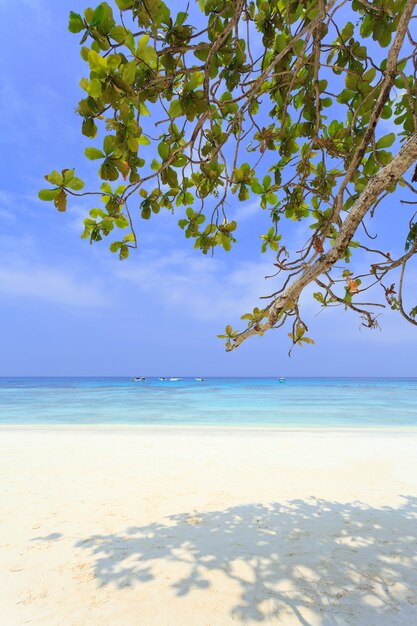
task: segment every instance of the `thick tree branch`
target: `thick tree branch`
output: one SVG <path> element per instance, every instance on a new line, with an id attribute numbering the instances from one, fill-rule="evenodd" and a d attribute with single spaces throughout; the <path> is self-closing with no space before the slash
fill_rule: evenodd
<path id="1" fill-rule="evenodd" d="M 253 328 L 249 328 L 232 339 L 227 351 L 233 350 L 249 337 L 266 331 L 274 327 L 280 316 L 285 310 L 292 309 L 304 288 L 333 266 L 344 255 L 351 240 L 363 218 L 377 200 L 380 194 L 388 187 L 396 183 L 401 177 L 417 160 L 417 134 L 415 134 L 404 145 L 390 163 L 379 171 L 369 182 L 367 186 L 351 209 L 342 226 L 333 246 L 327 253 L 323 255 L 311 266 L 307 265 L 303 273 L 270 305 L 268 321 Z"/>
<path id="2" fill-rule="evenodd" d="M 416 4 L 417 0 L 408 0 L 401 16 L 396 35 L 394 41 L 388 54 L 386 70 L 380 88 L 380 92 L 374 107 L 367 127 L 360 144 L 353 156 L 350 162 L 345 176 L 341 184 L 339 189 L 331 218 L 335 222 L 343 206 L 343 194 L 354 173 L 357 169 L 364 156 L 370 141 L 374 135 L 376 126 L 384 106 L 387 101 L 397 73 L 397 69 L 398 57 L 402 47 L 407 31 L 409 22 Z"/>

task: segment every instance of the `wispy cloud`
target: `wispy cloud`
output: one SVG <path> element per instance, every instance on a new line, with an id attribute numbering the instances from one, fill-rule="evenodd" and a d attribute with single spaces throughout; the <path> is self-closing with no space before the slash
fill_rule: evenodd
<path id="1" fill-rule="evenodd" d="M 256 198 L 250 202 L 242 204 L 239 201 L 237 210 L 232 212 L 228 219 L 235 219 L 239 224 L 243 222 L 247 221 L 257 216 L 257 217 L 261 216 L 266 213 L 265 209 L 262 209 L 260 205 L 260 198 Z"/>
<path id="2" fill-rule="evenodd" d="M 271 273 L 272 263 L 268 261 L 244 261 L 237 263 L 232 267 L 219 259 L 200 256 L 180 251 L 176 251 L 161 257 L 154 253 L 144 253 L 145 262 L 120 265 L 115 272 L 117 279 L 128 281 L 136 285 L 138 289 L 152 297 L 165 307 L 172 307 L 186 316 L 205 321 L 211 320 L 226 321 L 238 317 L 260 303 L 259 297 L 274 288 L 264 280 L 266 275 Z"/>
<path id="3" fill-rule="evenodd" d="M 69 264 L 55 255 L 53 263 L 49 260 L 41 259 L 38 242 L 33 237 L 23 234 L 19 237 L 14 235 L 0 235 L 0 293 L 3 298 L 11 299 L 18 298 L 33 299 L 47 301 L 60 305 L 69 305 L 77 309 L 105 306 L 108 301 L 103 285 L 103 280 L 99 277 L 85 275 L 85 270 L 76 263 Z"/>
<path id="4" fill-rule="evenodd" d="M 40 299 L 63 305 L 70 305 L 77 308 L 103 306 L 107 300 L 99 283 L 95 281 L 90 281 L 80 277 L 65 268 L 52 268 L 42 264 L 34 264 L 20 261 L 19 263 L 0 267 L 0 293 L 7 297 L 20 297 Z"/>
<path id="5" fill-rule="evenodd" d="M 1 203 L 0 205 L 0 219 L 1 221 L 14 222 L 16 218 L 16 217 L 12 211 L 6 208 L 1 206 Z"/>
<path id="6" fill-rule="evenodd" d="M 29 263 L 21 262 L 7 267 L 3 265 L 0 269 L 0 293 L 9 298 L 13 297 L 48 300 L 57 304 L 64 304 L 79 308 L 102 306 L 107 302 L 100 285 L 80 277 L 63 268 L 51 268 L 41 264 L 35 265 Z"/>
<path id="7" fill-rule="evenodd" d="M 45 3 L 38 0 L 21 0 L 20 5 L 30 12 L 32 21 L 36 20 L 37 25 L 41 27 L 46 30 L 51 23 L 52 19 L 50 13 L 47 9 Z M 8 0 L 0 0 L 0 8 L 9 9 L 15 8 L 12 3 Z"/>
<path id="8" fill-rule="evenodd" d="M 35 199 L 28 194 L 23 194 L 19 192 L 10 192 L 0 188 L 0 217 L 10 223 L 16 221 L 18 212 L 24 211 L 26 216 L 33 208 L 33 200 Z"/>

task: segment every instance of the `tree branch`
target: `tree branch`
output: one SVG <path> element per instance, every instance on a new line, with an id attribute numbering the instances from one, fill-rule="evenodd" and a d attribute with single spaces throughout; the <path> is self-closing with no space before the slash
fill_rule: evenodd
<path id="1" fill-rule="evenodd" d="M 230 346 L 225 349 L 231 351 L 240 345 L 249 337 L 266 331 L 274 327 L 283 312 L 293 307 L 306 286 L 317 279 L 320 275 L 327 271 L 344 255 L 351 240 L 362 220 L 384 190 L 398 181 L 401 177 L 417 160 L 417 134 L 414 134 L 404 145 L 390 163 L 380 170 L 369 182 L 367 186 L 353 206 L 343 224 L 333 246 L 327 253 L 323 255 L 311 266 L 307 265 L 302 274 L 277 298 L 271 304 L 269 308 L 269 318 L 265 323 L 259 324 L 256 328 L 249 328 L 232 339 Z"/>

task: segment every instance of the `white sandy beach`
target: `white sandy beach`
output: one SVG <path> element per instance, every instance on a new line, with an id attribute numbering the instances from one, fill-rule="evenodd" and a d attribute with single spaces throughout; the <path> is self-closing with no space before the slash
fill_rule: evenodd
<path id="1" fill-rule="evenodd" d="M 415 626 L 417 622 L 417 432 L 340 432 L 242 431 L 209 429 L 76 428 L 0 429 L 0 626 L 227 626 L 232 625 L 373 626 Z"/>

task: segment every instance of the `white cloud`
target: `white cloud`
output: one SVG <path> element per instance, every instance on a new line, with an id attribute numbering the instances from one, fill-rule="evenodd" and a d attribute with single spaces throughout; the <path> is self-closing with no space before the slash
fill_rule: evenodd
<path id="1" fill-rule="evenodd" d="M 236 264 L 232 268 L 224 262 L 216 258 L 204 257 L 180 251 L 176 251 L 162 257 L 152 253 L 144 253 L 142 263 L 131 263 L 119 266 L 116 270 L 116 278 L 132 282 L 144 293 L 149 294 L 165 307 L 173 307 L 187 315 L 203 321 L 214 320 L 228 321 L 231 317 L 235 318 L 250 310 L 255 306 L 262 306 L 259 296 L 274 290 L 272 281 L 265 281 L 265 275 L 271 274 L 272 261 L 243 261 Z"/>
<path id="2" fill-rule="evenodd" d="M 9 210 L 5 208 L 0 205 L 0 219 L 1 221 L 14 222 L 16 219 L 15 215 Z"/>
<path id="3" fill-rule="evenodd" d="M 51 16 L 44 3 L 39 0 L 21 0 L 20 5 L 24 5 L 25 9 L 30 10 L 32 21 L 35 20 L 37 25 L 43 29 L 41 30 L 46 30 L 49 25 L 51 24 L 52 20 Z M 11 9 L 15 8 L 13 4 L 8 0 L 0 0 L 0 8 Z"/>
<path id="4" fill-rule="evenodd" d="M 26 297 L 47 300 L 59 304 L 70 305 L 76 307 L 87 307 L 102 306 L 107 302 L 100 284 L 96 281 L 82 278 L 69 270 L 64 268 L 52 268 L 42 264 L 33 264 L 27 261 L 21 261 L 17 263 L 8 264 L 2 263 L 0 269 L 0 293 L 9 297 Z"/>
<path id="5" fill-rule="evenodd" d="M 249 203 L 243 204 L 238 203 L 239 205 L 235 212 L 234 212 L 229 216 L 229 220 L 234 219 L 240 224 L 246 221 L 251 219 L 256 216 L 260 216 L 266 213 L 265 209 L 262 209 L 260 205 L 260 198 L 258 198 Z"/>
<path id="6" fill-rule="evenodd" d="M 33 200 L 37 198 L 28 194 L 23 194 L 19 192 L 10 192 L 0 188 L 0 218 L 6 220 L 8 222 L 12 222 L 16 221 L 18 212 L 24 211 L 27 218 L 28 211 L 32 211 Z"/>
<path id="7" fill-rule="evenodd" d="M 68 212 L 71 218 L 68 225 L 70 229 L 78 233 L 80 236 L 84 229 L 84 220 L 89 217 L 89 209 L 76 204 L 71 206 Z"/>
<path id="8" fill-rule="evenodd" d="M 74 137 L 74 125 L 69 115 L 72 107 L 62 110 L 62 94 L 53 86 L 39 79 L 33 89 L 32 99 L 27 98 L 26 87 L 20 79 L 20 73 L 8 76 L 0 65 L 3 72 L 0 87 L 0 113 L 2 117 L 2 128 L 5 142 L 11 143 L 14 153 L 19 147 L 22 157 L 26 158 L 26 148 L 29 136 L 35 135 L 40 146 L 45 137 L 52 136 L 51 132 L 52 124 L 59 123 L 59 137 L 66 141 Z"/>

